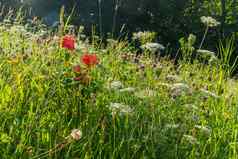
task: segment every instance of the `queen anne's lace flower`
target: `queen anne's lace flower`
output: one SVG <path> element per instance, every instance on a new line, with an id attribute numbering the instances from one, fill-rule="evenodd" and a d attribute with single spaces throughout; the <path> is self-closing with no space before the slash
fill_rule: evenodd
<path id="1" fill-rule="evenodd" d="M 116 115 L 114 114 L 119 113 L 120 115 L 132 113 L 133 111 L 130 106 L 122 104 L 123 103 L 110 103 L 109 109 L 112 111 L 112 115 Z"/>
<path id="2" fill-rule="evenodd" d="M 212 51 L 199 49 L 198 51 L 197 49 L 197 53 L 202 54 L 200 55 L 210 57 L 215 56 L 215 53 L 213 52 Z"/>
<path id="3" fill-rule="evenodd" d="M 181 78 L 179 76 L 175 75 L 167 75 L 166 78 L 167 81 L 172 82 L 177 82 L 181 81 Z"/>
<path id="4" fill-rule="evenodd" d="M 207 97 L 212 97 L 217 99 L 220 98 L 219 96 L 214 93 L 204 89 L 202 89 L 200 90 L 204 97 L 209 98 Z"/>
<path id="5" fill-rule="evenodd" d="M 119 92 L 132 92 L 130 93 L 135 92 L 136 89 L 132 87 L 127 87 L 129 88 L 120 89 Z"/>
<path id="6" fill-rule="evenodd" d="M 149 89 L 144 89 L 146 90 L 142 90 L 140 91 L 135 93 L 135 96 L 139 98 L 143 98 L 154 97 L 156 96 L 156 91 Z"/>
<path id="7" fill-rule="evenodd" d="M 122 83 L 123 82 L 117 81 L 112 81 L 109 85 L 109 89 L 116 90 L 122 89 L 124 87 Z"/>
<path id="8" fill-rule="evenodd" d="M 142 49 L 147 50 L 148 50 L 154 53 L 165 49 L 165 48 L 162 44 L 156 43 L 146 43 L 146 44 L 141 46 Z"/>
<path id="9" fill-rule="evenodd" d="M 207 26 L 210 27 L 215 27 L 221 24 L 219 23 L 221 22 L 219 22 L 215 19 L 211 17 L 207 16 L 209 17 L 203 16 L 201 18 L 201 22 Z"/>
<path id="10" fill-rule="evenodd" d="M 183 95 L 181 94 L 188 93 L 190 91 L 190 87 L 186 84 L 182 83 L 175 83 L 177 84 L 173 84 L 171 87 L 171 94 L 173 97 L 177 97 Z"/>
<path id="11" fill-rule="evenodd" d="M 131 38 L 135 39 L 133 40 L 140 39 L 144 36 L 145 32 L 140 32 L 142 31 L 135 33 L 133 33 L 133 37 Z"/>

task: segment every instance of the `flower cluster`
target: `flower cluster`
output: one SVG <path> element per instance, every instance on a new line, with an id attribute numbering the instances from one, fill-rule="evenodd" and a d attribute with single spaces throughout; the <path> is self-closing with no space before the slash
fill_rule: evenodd
<path id="1" fill-rule="evenodd" d="M 209 17 L 203 16 L 201 18 L 201 22 L 207 26 L 210 27 L 215 27 L 221 24 L 219 23 L 221 22 L 219 22 L 215 19 L 211 17 L 207 16 Z"/>
<path id="2" fill-rule="evenodd" d="M 195 128 L 202 132 L 206 135 L 208 136 L 211 135 L 212 131 L 211 128 L 204 126 L 199 125 L 195 125 Z"/>
<path id="3" fill-rule="evenodd" d="M 144 32 L 140 31 L 141 32 L 133 33 L 133 37 L 131 38 L 134 40 L 138 40 L 142 45 L 148 43 L 149 43 L 155 40 L 156 38 L 156 34 L 155 32 L 145 31 Z"/>
<path id="4" fill-rule="evenodd" d="M 165 48 L 162 44 L 158 43 L 147 43 L 141 46 L 141 47 L 143 50 L 147 50 L 153 53 L 154 53 L 165 50 Z"/>
<path id="5" fill-rule="evenodd" d="M 99 61 L 97 57 L 96 54 L 84 54 L 81 59 L 81 60 L 87 67 L 91 67 L 96 65 L 100 62 Z"/>
<path id="6" fill-rule="evenodd" d="M 200 57 L 204 58 L 204 59 L 209 61 L 210 64 L 213 64 L 217 62 L 218 60 L 217 56 L 216 56 L 215 52 L 211 52 L 213 51 L 199 49 L 198 51 L 197 49 L 197 53 L 201 56 Z"/>
<path id="7" fill-rule="evenodd" d="M 120 114 L 118 115 L 123 115 L 132 113 L 133 111 L 131 107 L 127 105 L 120 103 L 110 103 L 109 109 L 111 110 L 113 116 L 114 115 L 118 113 Z"/>
<path id="8" fill-rule="evenodd" d="M 109 84 L 109 88 L 113 90 L 118 90 L 124 87 L 122 83 L 123 82 L 117 81 L 113 81 Z"/>
<path id="9" fill-rule="evenodd" d="M 99 60 L 96 54 L 92 54 L 86 53 L 81 56 L 81 63 L 83 64 L 83 68 L 82 66 L 78 64 L 73 66 L 72 69 L 73 72 L 75 76 L 73 79 L 75 81 L 77 81 L 83 84 L 87 85 L 90 83 L 91 79 L 91 78 L 89 74 L 92 67 L 96 66 L 99 62 Z M 62 39 L 61 43 L 61 47 L 67 49 L 71 51 L 74 51 L 76 48 L 76 41 L 74 37 L 74 36 L 69 35 L 65 35 Z M 70 55 L 68 54 L 67 54 L 65 59 L 65 63 L 67 67 L 69 64 Z"/>
<path id="10" fill-rule="evenodd" d="M 90 83 L 91 79 L 90 74 L 89 76 L 89 72 L 91 68 L 99 63 L 99 60 L 97 56 L 95 55 L 97 54 L 89 54 L 87 53 L 83 55 L 82 54 L 81 61 L 83 63 L 84 67 L 81 67 L 78 63 L 78 65 L 73 66 L 73 68 L 72 68 L 75 75 L 74 80 L 74 81 L 78 81 L 82 83 L 83 84 L 88 85 Z"/>
<path id="11" fill-rule="evenodd" d="M 61 46 L 66 49 L 67 49 L 71 51 L 75 50 L 76 46 L 76 41 L 74 37 L 75 36 L 67 35 L 63 37 L 62 40 Z"/>
<path id="12" fill-rule="evenodd" d="M 183 138 L 188 142 L 193 145 L 199 144 L 198 140 L 196 140 L 198 139 L 193 136 L 189 135 L 183 135 Z"/>
<path id="13" fill-rule="evenodd" d="M 215 53 L 213 52 L 212 51 L 199 49 L 198 51 L 197 49 L 197 53 L 198 53 L 204 56 L 209 57 L 215 56 Z"/>
<path id="14" fill-rule="evenodd" d="M 174 83 L 176 84 L 172 84 L 170 88 L 171 92 L 171 96 L 174 98 L 180 97 L 180 96 L 189 94 L 193 91 L 191 89 L 187 84 L 183 83 Z"/>

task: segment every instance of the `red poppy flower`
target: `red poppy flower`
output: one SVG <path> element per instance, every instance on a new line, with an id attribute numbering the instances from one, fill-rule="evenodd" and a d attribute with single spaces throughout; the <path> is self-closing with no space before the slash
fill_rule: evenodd
<path id="1" fill-rule="evenodd" d="M 62 47 L 68 49 L 72 51 L 75 50 L 75 43 L 76 41 L 74 37 L 70 35 L 67 35 L 63 37 L 62 42 Z"/>
<path id="2" fill-rule="evenodd" d="M 77 65 L 73 67 L 73 71 L 76 73 L 80 73 L 81 69 L 80 65 Z"/>
<path id="3" fill-rule="evenodd" d="M 81 61 L 86 65 L 89 66 L 93 66 L 99 63 L 99 61 L 96 55 L 97 54 L 85 54 L 81 57 Z"/>

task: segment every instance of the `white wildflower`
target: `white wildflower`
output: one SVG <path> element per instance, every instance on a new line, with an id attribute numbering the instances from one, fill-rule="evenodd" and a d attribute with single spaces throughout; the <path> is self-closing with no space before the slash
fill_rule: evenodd
<path id="1" fill-rule="evenodd" d="M 162 44 L 156 43 L 146 43 L 146 44 L 141 46 L 141 47 L 143 50 L 147 50 L 153 52 L 153 53 L 164 50 L 165 48 Z"/>
<path id="2" fill-rule="evenodd" d="M 106 53 L 108 51 L 105 49 L 100 50 L 103 52 L 101 53 Z"/>
<path id="3" fill-rule="evenodd" d="M 136 96 L 140 98 L 154 97 L 156 96 L 156 91 L 154 91 L 150 89 L 144 89 L 146 90 L 142 90 L 140 91 L 135 93 Z"/>
<path id="4" fill-rule="evenodd" d="M 221 22 L 219 22 L 215 19 L 211 17 L 207 16 L 209 17 L 203 16 L 200 18 L 202 23 L 209 27 L 215 27 L 221 24 L 219 23 Z"/>
<path id="5" fill-rule="evenodd" d="M 135 92 L 136 89 L 132 87 L 127 87 L 129 88 L 120 89 L 119 92 L 131 92 L 129 93 Z"/>
<path id="6" fill-rule="evenodd" d="M 207 135 L 210 135 L 212 131 L 210 128 L 204 126 L 198 125 L 193 126 L 197 129 L 198 129 Z"/>
<path id="7" fill-rule="evenodd" d="M 82 132 L 78 129 L 73 129 L 70 135 L 72 138 L 73 139 L 77 141 L 81 139 L 82 135 Z"/>
<path id="8" fill-rule="evenodd" d="M 142 31 L 135 33 L 133 33 L 133 38 L 132 36 L 133 40 L 135 40 L 140 39 L 144 36 L 145 32 L 140 32 Z"/>
<path id="9" fill-rule="evenodd" d="M 198 51 L 197 49 L 197 53 L 198 53 L 202 56 L 209 57 L 213 57 L 214 56 L 215 58 L 215 53 L 213 52 L 212 51 L 199 49 Z"/>
<path id="10" fill-rule="evenodd" d="M 133 33 L 132 39 L 134 40 L 138 40 L 143 44 L 147 43 L 145 42 L 149 42 L 153 41 L 154 38 L 155 40 L 156 33 L 155 32 L 147 31 L 142 31 L 144 32 L 140 31 L 139 32 Z"/>
<path id="11" fill-rule="evenodd" d="M 107 42 L 109 46 L 114 46 L 119 42 L 117 40 L 111 39 L 107 39 Z"/>
<path id="12" fill-rule="evenodd" d="M 123 86 L 122 82 L 118 81 L 112 81 L 109 86 L 110 89 L 114 90 L 118 90 L 123 88 Z"/>
<path id="13" fill-rule="evenodd" d="M 120 115 L 124 114 L 128 114 L 133 112 L 133 111 L 130 106 L 122 104 L 123 103 L 110 103 L 110 106 L 109 107 L 112 112 L 113 115 L 117 113 L 120 113 Z"/>
<path id="14" fill-rule="evenodd" d="M 179 128 L 180 125 L 178 124 L 166 124 L 165 127 L 167 129 L 175 129 Z"/>
<path id="15" fill-rule="evenodd" d="M 176 82 L 175 81 L 177 82 L 182 80 L 181 79 L 179 76 L 175 75 L 167 75 L 165 79 L 168 81 L 172 82 Z"/>
<path id="16" fill-rule="evenodd" d="M 171 88 L 173 86 L 167 83 L 160 83 L 160 82 L 156 84 L 161 87 Z"/>
<path id="17" fill-rule="evenodd" d="M 176 89 L 189 90 L 190 87 L 186 84 L 184 83 L 175 83 L 174 85 L 173 83 L 172 89 Z"/>
<path id="18" fill-rule="evenodd" d="M 52 40 L 56 42 L 58 42 L 60 39 L 60 37 L 56 35 L 54 35 Z"/>
<path id="19" fill-rule="evenodd" d="M 212 97 L 217 99 L 220 98 L 219 96 L 214 93 L 204 89 L 199 90 L 201 91 L 201 93 L 205 96 L 203 97 L 209 98 L 207 97 Z"/>
<path id="20" fill-rule="evenodd" d="M 20 33 L 25 34 L 27 32 L 24 26 L 20 25 L 15 25 L 10 28 L 10 32 L 15 33 Z"/>
<path id="21" fill-rule="evenodd" d="M 184 139 L 190 143 L 191 144 L 198 144 L 199 143 L 196 138 L 190 135 L 183 135 Z"/>
<path id="22" fill-rule="evenodd" d="M 171 88 L 171 93 L 172 91 L 171 95 L 174 97 L 177 97 L 183 95 L 181 94 L 185 94 L 189 92 L 190 91 L 190 87 L 186 84 L 182 83 L 175 83 L 177 84 L 173 84 Z"/>

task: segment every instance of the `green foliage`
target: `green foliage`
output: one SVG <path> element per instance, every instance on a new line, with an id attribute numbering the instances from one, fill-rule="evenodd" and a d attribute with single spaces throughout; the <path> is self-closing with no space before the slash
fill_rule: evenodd
<path id="1" fill-rule="evenodd" d="M 196 36 L 192 34 L 189 34 L 189 36 L 186 40 L 184 37 L 180 39 L 179 40 L 179 41 L 181 47 L 180 48 L 182 53 L 182 57 L 184 61 L 191 62 L 192 56 L 192 55 L 194 51 L 195 50 L 194 45 L 196 41 Z"/>
<path id="2" fill-rule="evenodd" d="M 139 41 L 141 45 L 145 45 L 143 44 L 154 42 L 156 40 L 157 34 L 156 32 L 144 31 L 145 32 L 141 32 L 133 33 L 133 37 L 131 37 L 135 40 L 138 40 Z"/>
<path id="3" fill-rule="evenodd" d="M 227 39 L 225 42 L 225 44 L 222 44 L 224 43 L 220 41 L 218 49 L 219 50 L 219 54 L 221 59 L 221 67 L 225 72 L 225 74 L 229 76 L 232 75 L 232 74 L 235 70 L 237 68 L 237 64 L 238 56 L 234 57 L 235 49 L 234 40 L 234 36 L 231 36 L 233 37 Z"/>

